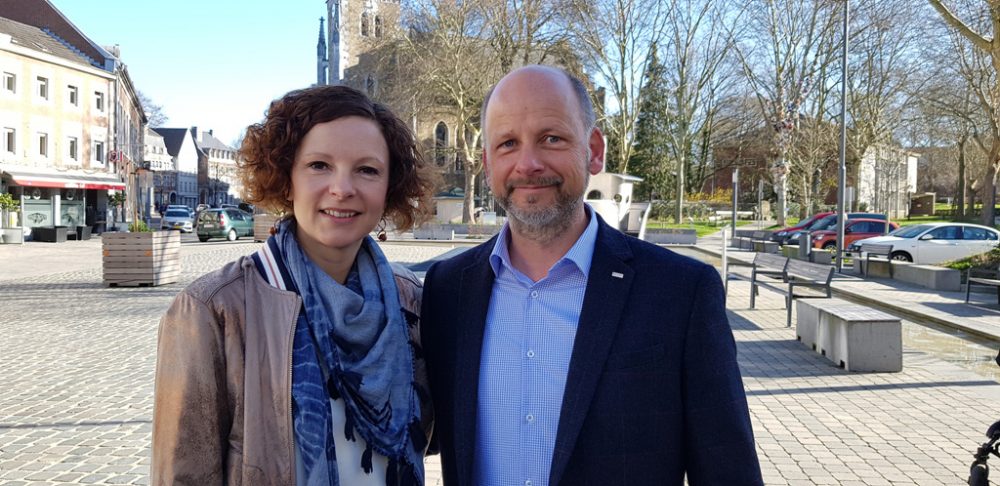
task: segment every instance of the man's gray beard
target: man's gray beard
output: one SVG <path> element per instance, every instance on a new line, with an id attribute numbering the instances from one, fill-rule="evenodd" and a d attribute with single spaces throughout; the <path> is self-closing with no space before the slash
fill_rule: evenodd
<path id="1" fill-rule="evenodd" d="M 515 189 L 507 187 L 507 195 L 497 198 L 498 204 L 505 209 L 512 228 L 527 239 L 544 244 L 552 241 L 557 237 L 567 231 L 574 221 L 574 216 L 581 208 L 583 194 L 568 195 L 557 189 L 555 202 L 550 206 L 533 210 L 512 205 L 510 195 Z M 589 180 L 589 173 L 587 173 L 583 187 L 585 191 Z"/>

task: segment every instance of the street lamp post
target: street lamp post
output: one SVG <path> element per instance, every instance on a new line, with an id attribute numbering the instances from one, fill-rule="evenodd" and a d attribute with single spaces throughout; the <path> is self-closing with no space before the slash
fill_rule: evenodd
<path id="1" fill-rule="evenodd" d="M 838 188 L 837 194 L 838 209 L 837 224 L 836 267 L 838 273 L 843 273 L 843 251 L 845 236 L 846 212 L 845 214 L 846 198 L 846 155 L 847 133 L 847 79 L 849 43 L 849 0 L 843 0 L 844 4 L 843 17 L 843 36 L 842 57 L 841 61 L 842 67 L 841 92 L 842 101 L 841 112 L 841 125 L 839 159 Z"/>

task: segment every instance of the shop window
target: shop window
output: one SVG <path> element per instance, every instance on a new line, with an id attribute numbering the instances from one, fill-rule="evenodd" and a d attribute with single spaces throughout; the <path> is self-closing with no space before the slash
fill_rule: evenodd
<path id="1" fill-rule="evenodd" d="M 14 73 L 4 72 L 3 75 L 3 84 L 4 90 L 12 94 L 16 93 L 16 76 Z"/>

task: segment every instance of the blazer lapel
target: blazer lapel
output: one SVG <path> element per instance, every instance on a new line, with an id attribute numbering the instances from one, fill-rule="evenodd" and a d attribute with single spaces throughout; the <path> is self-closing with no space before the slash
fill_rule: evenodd
<path id="1" fill-rule="evenodd" d="M 455 394 L 454 410 L 456 415 L 453 442 L 456 446 L 456 462 L 459 478 L 459 484 L 473 484 L 472 480 L 478 403 L 479 372 L 484 331 L 492 289 L 495 277 L 489 262 L 489 254 L 493 247 L 495 238 L 480 246 L 481 254 L 474 257 L 474 263 L 463 271 L 460 284 L 460 294 L 455 301 L 459 310 L 457 345 Z"/>
<path id="2" fill-rule="evenodd" d="M 595 247 L 567 378 L 552 462 L 549 485 L 558 485 L 569 461 L 594 394 L 626 303 L 634 275 L 634 271 L 628 262 L 632 254 L 624 235 L 600 221 Z"/>

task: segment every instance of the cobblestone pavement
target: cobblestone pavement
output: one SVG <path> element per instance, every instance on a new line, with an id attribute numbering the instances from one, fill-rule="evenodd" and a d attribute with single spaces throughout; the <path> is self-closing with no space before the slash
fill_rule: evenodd
<path id="1" fill-rule="evenodd" d="M 7 486 L 31 484 L 147 484 L 157 323 L 176 293 L 193 279 L 259 247 L 250 241 L 225 244 L 183 246 L 183 271 L 181 283 L 151 288 L 103 288 L 100 266 L 54 274 L 40 267 L 41 276 L 6 279 L 0 282 L 0 471 L 0 484 Z M 424 262 L 452 249 L 448 246 L 383 245 L 389 260 L 410 263 Z M 76 247 L 77 257 L 94 252 L 94 261 L 100 262 L 98 243 Z M 431 474 L 440 474 L 435 462 L 428 467 Z"/>
<path id="2" fill-rule="evenodd" d="M 7 278 L 0 285 L 0 484 L 147 484 L 156 322 L 177 292 L 192 279 L 256 248 L 260 244 L 238 242 L 213 245 L 185 245 L 182 283 L 152 288 L 103 288 L 99 267 L 52 269 L 42 254 L 37 257 L 38 275 Z M 794 329 L 785 328 L 781 297 L 772 292 L 761 292 L 757 310 L 748 310 L 749 285 L 734 281 L 729 288 L 730 319 L 736 338 L 766 484 L 919 485 L 963 483 L 974 449 L 984 438 L 985 429 L 1000 416 L 1000 385 L 955 365 L 905 347 L 903 373 L 848 373 L 794 340 Z M 383 246 L 389 259 L 416 264 L 452 252 L 452 246 L 389 244 Z M 428 484 L 439 484 L 440 468 L 435 458 L 428 459 Z"/>

